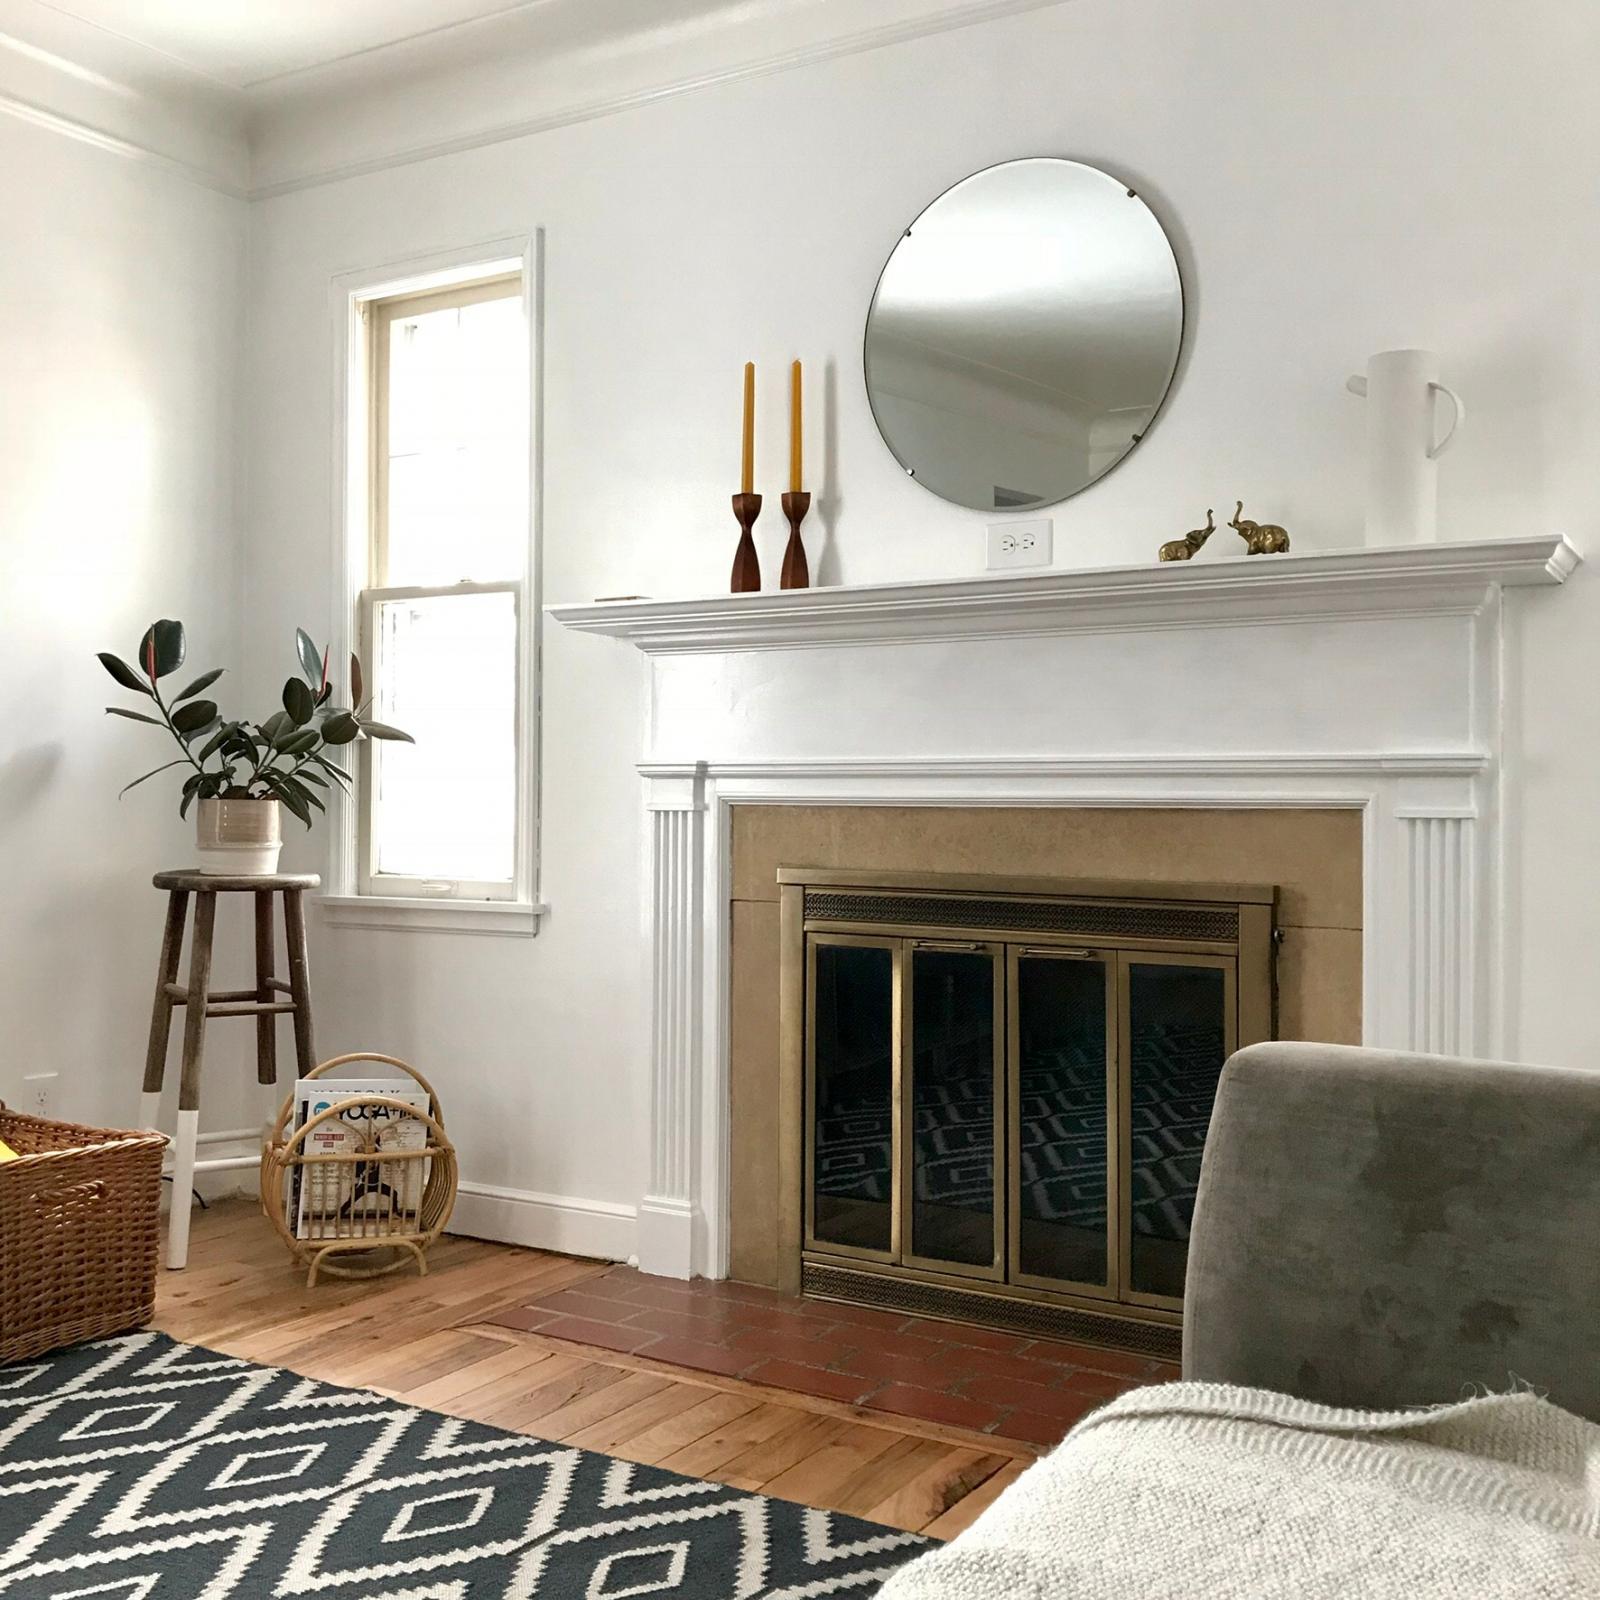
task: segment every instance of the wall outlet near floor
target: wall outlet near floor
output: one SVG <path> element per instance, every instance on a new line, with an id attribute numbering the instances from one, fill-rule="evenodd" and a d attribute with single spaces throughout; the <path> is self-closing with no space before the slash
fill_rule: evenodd
<path id="1" fill-rule="evenodd" d="M 58 1072 L 49 1072 L 24 1076 L 24 1111 L 42 1117 L 54 1116 Z"/>
<path id="2" fill-rule="evenodd" d="M 993 570 L 1045 566 L 1050 565 L 1052 558 L 1052 520 L 1038 519 L 990 525 L 987 530 L 987 569 Z"/>

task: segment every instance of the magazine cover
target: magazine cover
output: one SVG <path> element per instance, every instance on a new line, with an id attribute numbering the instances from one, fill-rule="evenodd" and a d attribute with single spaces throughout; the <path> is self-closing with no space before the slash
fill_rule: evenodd
<path id="1" fill-rule="evenodd" d="M 360 1097 L 381 1095 L 424 1113 L 429 1109 L 429 1094 L 414 1083 L 391 1079 L 330 1080 L 299 1080 L 295 1086 L 295 1131 L 330 1106 L 346 1108 L 314 1130 L 302 1144 L 305 1157 L 370 1154 L 373 1160 L 312 1161 L 297 1168 L 287 1199 L 287 1221 L 299 1239 L 362 1237 L 413 1229 L 426 1185 L 429 1160 L 382 1160 L 384 1153 L 426 1148 L 429 1125 L 394 1108 L 374 1105 Z"/>

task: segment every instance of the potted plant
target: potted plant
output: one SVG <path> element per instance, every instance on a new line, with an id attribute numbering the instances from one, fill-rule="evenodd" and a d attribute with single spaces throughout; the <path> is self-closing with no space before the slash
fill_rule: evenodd
<path id="1" fill-rule="evenodd" d="M 170 768 L 187 767 L 178 808 L 183 817 L 196 802 L 199 871 L 215 875 L 260 876 L 275 873 L 281 846 L 281 809 L 285 807 L 309 828 L 315 812 L 326 811 L 326 798 L 351 784 L 351 777 L 328 753 L 365 737 L 412 742 L 409 734 L 366 717 L 359 660 L 350 656 L 349 707 L 333 705 L 327 651 L 319 651 L 304 629 L 296 629 L 296 648 L 301 674 L 284 682 L 281 708 L 258 723 L 226 719 L 205 692 L 222 676 L 223 668 L 208 670 L 169 698 L 160 683 L 183 666 L 187 639 L 181 621 L 162 619 L 149 627 L 138 646 L 139 671 L 112 653 L 100 652 L 98 658 L 118 684 L 150 701 L 150 711 L 109 706 L 106 713 L 167 730 L 181 754 L 129 783 L 122 793 Z"/>

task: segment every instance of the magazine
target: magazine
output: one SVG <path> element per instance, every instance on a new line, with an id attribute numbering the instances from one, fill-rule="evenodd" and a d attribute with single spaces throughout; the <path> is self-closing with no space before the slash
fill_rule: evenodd
<path id="1" fill-rule="evenodd" d="M 286 1222 L 298 1239 L 356 1238 L 414 1231 L 426 1184 L 430 1160 L 382 1160 L 383 1154 L 426 1148 L 430 1131 L 427 1123 L 394 1108 L 371 1104 L 373 1095 L 399 1101 L 419 1112 L 429 1111 L 429 1094 L 411 1080 L 390 1079 L 298 1080 L 294 1090 L 294 1132 L 329 1107 L 347 1107 L 318 1126 L 302 1143 L 304 1157 L 372 1154 L 373 1160 L 310 1161 L 296 1167 L 286 1200 Z"/>

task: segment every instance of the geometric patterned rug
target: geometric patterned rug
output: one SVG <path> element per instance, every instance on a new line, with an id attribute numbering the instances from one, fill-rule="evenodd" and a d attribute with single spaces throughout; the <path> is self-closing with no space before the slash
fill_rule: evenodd
<path id="1" fill-rule="evenodd" d="M 406 1406 L 371 1392 L 342 1389 L 145 1332 L 83 1345 L 0 1371 L 0 1600 L 279 1600 L 307 1595 L 349 1600 L 804 1600 L 838 1594 L 867 1600 L 891 1572 L 933 1544 L 919 1536 Z"/>

